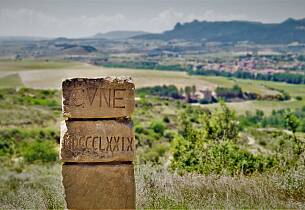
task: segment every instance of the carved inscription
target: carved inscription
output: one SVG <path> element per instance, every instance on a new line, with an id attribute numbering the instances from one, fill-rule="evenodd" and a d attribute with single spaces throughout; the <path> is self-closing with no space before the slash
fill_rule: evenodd
<path id="1" fill-rule="evenodd" d="M 83 107 L 87 104 L 90 106 L 92 106 L 96 104 L 101 108 L 117 108 L 122 109 L 126 108 L 126 100 L 125 100 L 127 93 L 126 94 L 127 89 L 112 89 L 96 88 L 92 89 L 88 88 L 86 90 L 84 89 L 75 89 L 70 92 L 67 96 L 67 100 L 66 105 L 78 107 L 80 106 Z"/>
<path id="2" fill-rule="evenodd" d="M 67 130 L 64 133 L 61 144 L 61 158 L 67 162 L 98 162 L 121 161 L 132 161 L 134 153 L 134 135 L 131 121 L 127 120 L 120 121 L 110 120 L 106 120 L 102 121 L 66 121 Z"/>
<path id="3" fill-rule="evenodd" d="M 64 115 L 69 118 L 112 118 L 119 117 L 130 116 L 133 111 L 134 107 L 134 85 L 131 81 L 124 79 L 103 78 L 101 79 L 77 79 L 67 80 L 63 82 L 63 95 Z"/>
<path id="4" fill-rule="evenodd" d="M 88 135 L 90 136 L 75 136 L 64 139 L 63 147 L 66 149 L 73 150 L 77 150 L 84 149 L 93 151 L 104 152 L 124 152 L 133 151 L 133 137 L 119 136 L 107 136 L 106 139 L 101 136 L 94 136 Z"/>

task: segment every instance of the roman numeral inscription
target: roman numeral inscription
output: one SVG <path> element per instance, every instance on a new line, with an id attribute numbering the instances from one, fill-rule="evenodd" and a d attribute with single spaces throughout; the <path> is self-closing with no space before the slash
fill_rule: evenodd
<path id="1" fill-rule="evenodd" d="M 133 161 L 134 145 L 134 135 L 131 121 L 129 120 L 118 121 L 112 120 L 102 121 L 66 121 L 67 130 L 64 133 L 61 149 L 61 158 L 66 162 L 100 162 L 123 161 Z"/>
<path id="2" fill-rule="evenodd" d="M 111 77 L 105 77 L 97 79 L 79 78 L 65 80 L 62 84 L 63 94 L 63 115 L 65 119 L 61 129 L 60 156 L 63 163 L 62 168 L 62 180 L 65 192 L 65 198 L 68 209 L 135 209 L 135 191 L 134 168 L 133 162 L 135 149 L 135 139 L 132 122 L 130 117 L 134 109 L 134 91 L 135 87 L 130 78 L 121 77 L 117 78 Z"/>
<path id="3" fill-rule="evenodd" d="M 103 152 L 101 153 L 110 152 L 124 152 L 133 151 L 133 137 L 115 136 L 107 136 L 104 140 L 102 136 L 74 136 L 73 138 L 69 138 L 64 140 L 64 148 L 67 150 L 79 150 L 83 149 L 87 150 L 91 152 Z"/>
<path id="4" fill-rule="evenodd" d="M 77 79 L 67 80 L 63 82 L 63 92 L 64 116 L 68 118 L 110 118 L 119 117 L 130 116 L 133 111 L 134 107 L 134 84 L 130 80 L 126 79 L 116 79 L 108 78 L 110 79 L 105 78 L 104 80 L 94 79 Z"/>

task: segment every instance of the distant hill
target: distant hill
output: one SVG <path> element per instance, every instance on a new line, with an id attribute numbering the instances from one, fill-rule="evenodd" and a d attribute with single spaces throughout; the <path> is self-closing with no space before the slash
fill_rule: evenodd
<path id="1" fill-rule="evenodd" d="M 196 20 L 192 22 L 182 24 L 178 22 L 175 26 L 174 29 L 160 34 L 150 34 L 135 36 L 136 39 L 156 39 L 167 40 L 178 39 L 199 41 L 220 42 L 230 42 L 247 41 L 256 43 L 285 44 L 296 42 L 305 43 L 305 19 L 298 20 L 290 18 L 281 23 L 270 24 L 266 24 L 258 22 L 238 21 L 218 22 L 198 21 Z"/>
<path id="2" fill-rule="evenodd" d="M 95 36 L 94 34 L 94 38 L 113 39 L 126 39 L 130 38 L 134 36 L 145 35 L 149 33 L 142 31 L 110 31 L 112 32 L 102 33 L 97 33 Z"/>
<path id="3" fill-rule="evenodd" d="M 34 41 L 47 40 L 50 38 L 40 37 L 24 36 L 0 36 L 0 41 Z"/>

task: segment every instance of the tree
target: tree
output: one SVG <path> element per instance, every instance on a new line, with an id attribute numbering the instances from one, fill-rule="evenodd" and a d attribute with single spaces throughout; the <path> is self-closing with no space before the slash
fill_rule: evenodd
<path id="1" fill-rule="evenodd" d="M 162 135 L 163 135 L 166 127 L 162 121 L 153 121 L 150 125 L 150 127 L 154 132 L 159 134 Z"/>
<path id="2" fill-rule="evenodd" d="M 218 142 L 221 141 L 230 141 L 235 142 L 238 136 L 239 129 L 237 121 L 235 112 L 229 109 L 223 101 L 221 101 L 220 104 L 220 108 L 216 110 L 213 114 L 209 115 L 205 115 L 203 119 L 203 126 L 202 130 L 204 134 L 205 139 L 206 139 Z"/>
<path id="3" fill-rule="evenodd" d="M 192 87 L 192 96 L 195 97 L 196 91 L 196 86 L 194 84 Z"/>
<path id="4" fill-rule="evenodd" d="M 295 133 L 300 124 L 300 122 L 296 115 L 290 112 L 288 112 L 287 114 L 286 112 L 285 119 L 285 124 L 286 128 L 292 132 L 295 140 L 296 142 L 297 140 Z"/>
<path id="5" fill-rule="evenodd" d="M 179 92 L 182 97 L 184 93 L 184 89 L 182 88 L 180 88 Z"/>
<path id="6" fill-rule="evenodd" d="M 257 121 L 261 121 L 262 120 L 264 116 L 264 112 L 261 110 L 256 110 L 256 114 L 255 115 L 257 119 Z"/>
<path id="7" fill-rule="evenodd" d="M 191 87 L 187 86 L 186 86 L 184 90 L 186 97 L 187 101 L 190 101 L 191 95 Z"/>
<path id="8" fill-rule="evenodd" d="M 216 112 L 210 113 L 204 112 L 197 117 L 202 119 L 199 124 L 189 121 L 192 119 L 187 111 L 182 113 L 179 118 L 180 127 L 179 128 L 179 133 L 172 142 L 173 158 L 171 162 L 171 168 L 191 172 L 197 172 L 205 174 L 215 173 L 219 174 L 223 173 L 232 175 L 241 173 L 246 174 L 252 173 L 256 171 L 263 171 L 268 168 L 273 167 L 274 163 L 269 159 L 259 155 L 254 155 L 240 147 L 236 142 L 238 135 L 239 128 L 236 120 L 235 113 L 229 109 L 222 101 L 221 106 Z"/>
<path id="9" fill-rule="evenodd" d="M 243 98 L 243 94 L 242 90 L 238 85 L 234 85 L 232 88 L 218 87 L 215 89 L 215 91 L 218 97 L 225 99 L 238 98 Z"/>

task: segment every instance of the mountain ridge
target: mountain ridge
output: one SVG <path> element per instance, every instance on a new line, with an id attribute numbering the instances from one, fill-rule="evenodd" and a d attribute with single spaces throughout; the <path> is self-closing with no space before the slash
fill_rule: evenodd
<path id="1" fill-rule="evenodd" d="M 266 23 L 247 21 L 201 21 L 195 20 L 191 22 L 183 23 L 177 23 L 172 30 L 169 30 L 159 34 L 150 34 L 134 36 L 133 39 L 153 39 L 168 40 L 179 39 L 196 41 L 217 42 L 236 42 L 247 41 L 256 43 L 285 44 L 296 42 L 305 43 L 305 18 L 300 20 L 290 18 L 280 23 Z"/>
<path id="2" fill-rule="evenodd" d="M 98 33 L 93 36 L 95 38 L 112 39 L 127 39 L 136 36 L 148 34 L 148 32 L 142 31 L 130 31 L 118 30 L 116 31 L 111 31 L 104 33 Z"/>

